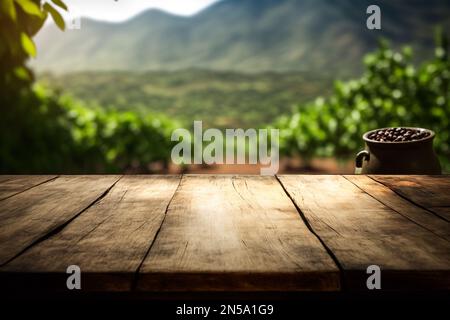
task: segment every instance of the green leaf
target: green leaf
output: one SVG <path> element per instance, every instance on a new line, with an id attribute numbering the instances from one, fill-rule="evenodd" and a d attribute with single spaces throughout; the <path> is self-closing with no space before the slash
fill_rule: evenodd
<path id="1" fill-rule="evenodd" d="M 47 3 L 45 3 L 43 7 L 46 12 L 50 13 L 50 14 L 52 17 L 57 26 L 63 31 L 65 30 L 65 23 L 63 18 L 59 12 L 50 5 Z"/>
<path id="2" fill-rule="evenodd" d="M 31 18 L 26 21 L 27 34 L 31 37 L 35 36 L 38 31 L 42 28 L 46 20 L 47 20 L 48 14 L 47 12 L 42 11 L 42 16 L 40 17 L 35 16 L 29 17 Z"/>
<path id="3" fill-rule="evenodd" d="M 37 52 L 36 47 L 33 41 L 26 33 L 22 32 L 21 35 L 21 43 L 22 47 L 26 53 L 30 56 L 35 57 Z"/>
<path id="4" fill-rule="evenodd" d="M 29 0 L 15 0 L 16 3 L 21 7 L 23 11 L 31 15 L 34 15 L 38 17 L 42 17 L 44 15 L 43 14 L 39 6 L 35 3 Z"/>
<path id="5" fill-rule="evenodd" d="M 13 21 L 17 21 L 16 20 L 17 15 L 13 0 L 2 0 L 0 1 L 1 5 L 0 8 L 2 12 L 9 16 Z"/>
<path id="6" fill-rule="evenodd" d="M 14 68 L 14 73 L 16 76 L 18 78 L 22 80 L 31 80 L 30 74 L 28 70 L 24 67 L 23 68 L 22 66 L 15 69 Z"/>
<path id="7" fill-rule="evenodd" d="M 53 3 L 59 7 L 66 11 L 68 11 L 68 7 L 67 6 L 63 1 L 59 0 L 52 0 Z"/>

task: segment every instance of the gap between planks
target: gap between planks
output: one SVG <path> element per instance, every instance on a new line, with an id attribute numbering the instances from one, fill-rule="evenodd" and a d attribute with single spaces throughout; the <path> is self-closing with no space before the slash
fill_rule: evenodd
<path id="1" fill-rule="evenodd" d="M 385 178 L 392 178 L 392 176 L 374 175 L 368 175 L 369 178 L 381 184 L 390 189 L 400 197 L 408 201 L 412 204 L 422 209 L 427 211 L 437 217 L 449 223 L 450 223 L 450 214 L 446 214 L 446 210 L 443 211 L 443 213 L 436 210 L 440 206 L 434 207 L 430 207 L 425 204 L 420 203 L 420 200 L 414 199 L 414 197 L 407 194 L 403 193 L 401 189 L 397 190 L 396 188 L 391 186 L 382 179 Z M 445 175 L 441 175 L 440 178 L 446 178 L 446 177 L 450 179 L 450 176 Z M 397 179 L 401 181 L 402 176 L 398 176 Z M 422 176 L 422 177 L 429 177 L 427 176 Z"/>
<path id="2" fill-rule="evenodd" d="M 426 210 L 401 196 L 393 190 L 387 186 L 368 176 L 362 175 L 343 175 L 343 177 L 377 201 L 414 223 L 446 241 L 450 241 L 450 227 L 448 223 L 428 210 Z"/>
<path id="3" fill-rule="evenodd" d="M 109 187 L 118 180 L 119 176 L 61 176 L 55 180 L 31 189 L 0 202 L 0 219 L 2 223 L 0 227 L 0 266 L 10 260 L 37 240 L 45 236 L 59 227 L 96 200 Z"/>
<path id="4" fill-rule="evenodd" d="M 27 191 L 31 189 L 52 181 L 58 178 L 58 175 L 50 175 L 48 176 L 12 176 L 0 181 L 0 186 L 4 188 L 6 184 L 6 186 L 10 184 L 15 184 L 19 183 L 19 186 L 14 186 L 14 185 L 9 188 L 10 190 L 0 191 L 0 202 Z M 28 181 L 21 183 L 20 179 L 24 179 L 28 180 L 31 179 L 35 179 L 38 181 L 34 182 L 28 183 Z"/>
<path id="5" fill-rule="evenodd" d="M 391 290 L 410 288 L 418 289 L 425 288 L 448 288 L 450 284 L 447 277 L 450 271 L 448 259 L 450 252 L 448 241 L 437 236 L 396 212 L 353 184 L 342 176 L 281 176 L 279 179 L 304 214 L 322 240 L 329 246 L 345 270 L 344 280 L 351 290 L 365 290 L 366 267 L 372 264 L 379 265 L 384 271 L 384 288 Z"/>
<path id="6" fill-rule="evenodd" d="M 183 180 L 183 175 L 181 175 L 177 186 L 165 209 L 164 215 L 160 225 L 145 254 L 140 262 L 138 267 L 135 272 L 134 277 L 132 281 L 131 287 L 131 291 L 136 291 L 139 279 L 139 274 L 145 260 L 149 254 L 160 233 L 162 227 L 166 219 L 168 212 L 170 206 L 174 198 L 178 191 L 181 184 L 182 178 Z"/>
<path id="7" fill-rule="evenodd" d="M 288 198 L 289 198 L 293 205 L 296 209 L 300 217 L 305 224 L 309 230 L 319 241 L 330 256 L 336 265 L 339 270 L 341 289 L 345 291 L 345 278 L 344 280 L 345 275 L 344 270 L 341 264 L 336 256 L 331 249 L 320 236 L 313 228 L 304 214 L 301 209 L 295 201 L 291 194 L 287 190 L 286 188 L 280 180 L 277 174 L 275 177 L 278 182 Z"/>

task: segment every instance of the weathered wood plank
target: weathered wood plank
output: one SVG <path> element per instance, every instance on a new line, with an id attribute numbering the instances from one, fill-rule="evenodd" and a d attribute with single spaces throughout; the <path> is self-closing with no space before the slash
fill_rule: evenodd
<path id="1" fill-rule="evenodd" d="M 403 175 L 395 176 L 373 175 L 371 178 L 387 186 L 399 194 L 417 204 L 424 207 L 450 222 L 450 196 L 450 175 L 434 176 L 425 176 Z"/>
<path id="2" fill-rule="evenodd" d="M 338 290 L 340 285 L 338 268 L 316 237 L 309 231 L 290 200 L 274 177 L 190 176 L 184 176 L 180 186 L 171 204 L 159 234 L 141 268 L 137 285 L 137 290 L 158 291 L 263 291 Z"/>
<path id="3" fill-rule="evenodd" d="M 13 177 L 17 177 L 17 175 L 0 175 L 0 183 L 2 183 L 6 181 L 15 178 Z"/>
<path id="4" fill-rule="evenodd" d="M 353 290 L 367 290 L 366 284 L 367 276 L 366 271 L 368 266 L 377 265 L 381 267 L 382 289 L 422 289 L 427 288 L 450 289 L 450 243 L 425 229 L 382 204 L 341 176 L 279 176 L 280 180 L 313 229 L 331 250 L 343 268 L 346 287 Z"/>
<path id="5" fill-rule="evenodd" d="M 74 217 L 97 199 L 118 180 L 119 176 L 63 176 L 54 180 L 31 189 L 25 192 L 4 200 L 0 202 L 0 266 L 36 241 Z"/>
<path id="6" fill-rule="evenodd" d="M 450 223 L 438 217 L 432 213 L 422 208 L 415 205 L 398 195 L 393 191 L 391 189 L 367 176 L 361 175 L 349 175 L 344 177 L 353 183 L 361 189 L 385 205 L 418 224 L 439 236 L 450 241 Z"/>
<path id="7" fill-rule="evenodd" d="M 31 188 L 39 185 L 54 179 L 58 176 L 52 175 L 36 175 L 34 176 L 8 176 L 3 176 L 5 180 L 0 180 L 0 201 L 25 191 Z"/>
<path id="8" fill-rule="evenodd" d="M 63 230 L 35 246 L 0 269 L 7 282 L 16 287 L 19 282 L 27 289 L 41 288 L 41 290 L 66 291 L 67 267 L 71 265 L 76 265 L 80 267 L 82 274 L 82 291 L 130 291 L 138 268 L 145 256 L 164 218 L 167 207 L 180 181 L 180 176 L 124 176 L 107 195 L 66 226 Z"/>

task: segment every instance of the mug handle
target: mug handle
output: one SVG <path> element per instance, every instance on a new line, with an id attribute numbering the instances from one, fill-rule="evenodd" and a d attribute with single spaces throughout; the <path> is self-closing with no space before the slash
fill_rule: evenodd
<path id="1" fill-rule="evenodd" d="M 361 174 L 362 171 L 363 161 L 366 160 L 368 161 L 370 158 L 370 153 L 366 150 L 362 150 L 364 151 L 360 151 L 356 156 L 355 161 L 355 174 Z"/>

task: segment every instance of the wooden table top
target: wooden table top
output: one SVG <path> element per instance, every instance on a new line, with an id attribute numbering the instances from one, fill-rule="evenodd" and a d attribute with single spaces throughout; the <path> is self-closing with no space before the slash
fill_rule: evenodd
<path id="1" fill-rule="evenodd" d="M 450 290 L 450 176 L 351 176 L 331 175 L 231 176 L 227 175 L 139 176 L 90 175 L 86 176 L 0 176 L 0 289 L 4 292 L 12 289 L 66 291 L 67 267 L 75 264 L 81 268 L 82 290 L 98 292 L 189 292 L 193 291 L 258 292 L 367 290 L 368 266 L 380 266 L 382 290 L 404 290 L 415 289 Z"/>

